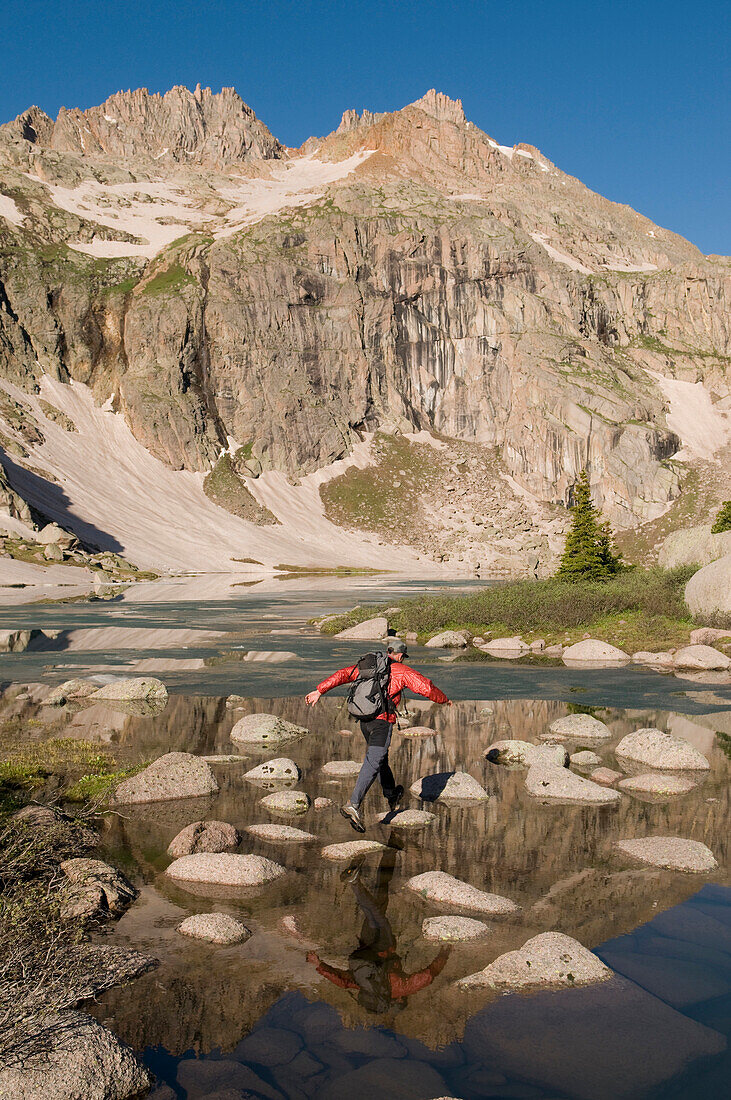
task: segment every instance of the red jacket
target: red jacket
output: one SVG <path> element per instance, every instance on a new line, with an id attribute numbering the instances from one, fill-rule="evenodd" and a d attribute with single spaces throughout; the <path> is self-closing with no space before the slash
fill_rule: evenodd
<path id="1" fill-rule="evenodd" d="M 394 704 L 394 710 L 398 707 L 403 689 L 408 688 L 416 694 L 440 704 L 449 702 L 448 697 L 426 677 L 401 662 L 390 660 L 390 676 L 387 694 Z M 323 694 L 340 685 L 355 681 L 358 675 L 357 664 L 339 670 L 321 682 L 317 687 L 318 693 Z M 383 712 L 377 718 L 386 720 L 392 723 L 396 721 L 396 714 Z"/>

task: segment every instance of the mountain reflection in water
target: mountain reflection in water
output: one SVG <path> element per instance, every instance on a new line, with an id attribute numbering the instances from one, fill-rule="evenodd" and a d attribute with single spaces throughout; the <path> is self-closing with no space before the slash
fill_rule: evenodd
<path id="1" fill-rule="evenodd" d="M 599 711 L 613 738 L 596 749 L 605 765 L 615 767 L 614 746 L 627 732 L 647 725 L 676 731 L 705 753 L 712 768 L 689 794 L 653 804 L 625 795 L 615 808 L 540 804 L 526 793 L 523 773 L 487 763 L 483 752 L 496 739 L 536 740 L 568 706 L 547 700 L 475 700 L 444 708 L 410 700 L 413 724 L 434 727 L 434 735 L 410 739 L 396 733 L 390 757 L 396 777 L 407 789 L 420 775 L 467 770 L 488 790 L 489 801 L 468 805 L 429 804 L 436 820 L 419 831 L 397 830 L 374 822 L 385 806 L 374 787 L 364 807 L 370 835 L 388 848 L 365 858 L 356 879 L 320 856 L 322 846 L 355 838 L 337 811 L 350 786 L 321 774 L 327 760 L 360 758 L 362 742 L 336 699 L 328 698 L 311 711 L 297 698 L 250 698 L 234 711 L 222 698 L 174 695 L 160 715 L 115 714 L 111 708 L 95 706 L 66 713 L 67 735 L 88 738 L 104 729 L 120 760 L 151 759 L 174 749 L 210 756 L 241 753 L 245 760 L 213 765 L 221 790 L 210 798 L 126 807 L 104 820 L 104 853 L 142 888 L 141 898 L 108 933 L 115 942 L 150 952 L 162 961 L 158 970 L 104 996 L 94 1011 L 145 1056 L 158 1076 L 154 1099 L 219 1097 L 324 1098 L 535 1097 L 635 1098 L 694 1095 L 681 1090 L 722 1071 L 731 970 L 728 858 L 729 762 L 716 731 L 731 733 L 728 711 L 693 717 L 655 709 Z M 565 932 L 593 949 L 601 945 L 618 977 L 597 987 L 524 996 L 458 991 L 454 982 L 549 928 Z M 167 845 L 182 827 L 201 818 L 228 820 L 244 833 L 240 851 L 263 854 L 285 866 L 288 874 L 247 897 L 166 877 Z M 410 876 L 442 869 L 480 888 L 511 898 L 522 908 L 513 918 L 490 919 L 487 937 L 440 952 L 421 936 L 422 919 L 445 911 L 403 888 Z M 284 820 L 318 836 L 315 843 L 268 843 L 245 832 L 246 826 L 270 820 L 259 800 L 267 792 L 243 779 L 243 773 L 265 758 L 285 755 L 295 760 L 304 774 L 297 788 L 333 800 L 331 807 Z M 673 834 L 703 841 L 713 850 L 720 868 L 710 876 L 683 875 L 635 865 L 613 850 L 616 839 Z M 243 713 L 272 712 L 310 729 L 308 736 L 280 748 L 252 749 L 232 743 L 228 732 Z M 188 914 L 213 910 L 239 916 L 255 933 L 243 946 L 214 947 L 180 936 L 175 929 Z M 661 918 L 675 922 L 664 943 L 652 939 L 652 965 L 642 966 L 642 931 Z M 685 981 L 681 994 L 670 989 L 680 967 Z"/>

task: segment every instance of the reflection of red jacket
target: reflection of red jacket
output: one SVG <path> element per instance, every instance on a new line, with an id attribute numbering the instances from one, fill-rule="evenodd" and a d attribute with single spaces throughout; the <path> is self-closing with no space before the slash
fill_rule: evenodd
<path id="1" fill-rule="evenodd" d="M 394 704 L 394 709 L 398 707 L 403 689 L 408 688 L 416 694 L 440 704 L 448 703 L 448 697 L 426 677 L 399 661 L 390 661 L 390 676 L 387 694 Z M 323 694 L 338 686 L 355 681 L 358 675 L 357 664 L 339 670 L 321 682 L 317 687 L 318 693 Z M 393 723 L 397 720 L 395 714 L 384 712 L 376 717 Z"/>
<path id="2" fill-rule="evenodd" d="M 400 959 L 388 960 L 388 953 L 378 953 L 384 959 L 384 965 L 388 967 L 388 975 L 392 1000 L 396 1000 L 410 996 L 431 984 L 445 966 L 449 953 L 447 949 L 443 949 L 429 966 L 411 975 L 404 974 L 400 966 Z M 344 971 L 333 967 L 319 959 L 316 971 L 334 984 L 346 989 L 359 989 L 358 983 L 350 970 Z"/>

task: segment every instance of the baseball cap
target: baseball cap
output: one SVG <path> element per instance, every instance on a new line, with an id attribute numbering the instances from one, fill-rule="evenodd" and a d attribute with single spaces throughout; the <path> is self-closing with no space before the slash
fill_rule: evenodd
<path id="1" fill-rule="evenodd" d="M 387 641 L 387 649 L 389 652 L 400 653 L 407 657 L 408 655 L 406 643 L 397 638 L 389 638 Z"/>

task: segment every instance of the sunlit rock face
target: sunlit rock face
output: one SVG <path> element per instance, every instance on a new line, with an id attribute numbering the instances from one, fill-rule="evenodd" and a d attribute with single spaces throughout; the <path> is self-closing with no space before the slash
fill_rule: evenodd
<path id="1" fill-rule="evenodd" d="M 207 471 L 230 440 L 247 447 L 248 473 L 274 469 L 296 478 L 349 454 L 366 432 L 426 430 L 499 449 L 499 467 L 541 503 L 566 504 L 579 469 L 588 465 L 595 498 L 616 525 L 630 527 L 660 515 L 681 489 L 677 453 L 692 461 L 722 452 L 728 440 L 729 267 L 628 208 L 606 201 L 560 170 L 531 145 L 502 146 L 465 119 L 461 104 L 433 91 L 399 111 L 383 115 L 346 113 L 338 132 L 286 151 L 234 92 L 175 88 L 162 96 L 126 91 L 87 111 L 63 110 L 55 123 L 34 108 L 0 130 L 0 179 L 9 194 L 0 216 L 0 376 L 32 389 L 41 372 L 90 384 L 100 402 L 112 397 L 140 442 L 175 469 Z"/>

